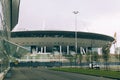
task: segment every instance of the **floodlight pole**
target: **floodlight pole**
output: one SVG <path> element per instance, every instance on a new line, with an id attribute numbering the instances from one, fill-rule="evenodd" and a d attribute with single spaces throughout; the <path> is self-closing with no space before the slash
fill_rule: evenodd
<path id="1" fill-rule="evenodd" d="M 77 55 L 77 14 L 80 12 L 78 11 L 73 11 L 73 12 L 75 15 L 75 51 Z"/>
<path id="2" fill-rule="evenodd" d="M 73 11 L 73 12 L 75 15 L 75 51 L 76 55 L 75 58 L 75 65 L 76 65 L 77 53 L 77 13 L 78 15 L 79 11 Z"/>

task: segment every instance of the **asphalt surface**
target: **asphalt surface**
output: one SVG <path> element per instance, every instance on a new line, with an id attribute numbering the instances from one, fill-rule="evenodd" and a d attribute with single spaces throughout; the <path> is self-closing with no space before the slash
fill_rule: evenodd
<path id="1" fill-rule="evenodd" d="M 79 74 L 74 73 L 62 72 L 49 70 L 46 68 L 14 68 L 10 71 L 9 71 L 5 79 L 3 80 L 114 80 L 116 79 L 112 79 L 101 77 L 92 76 Z"/>

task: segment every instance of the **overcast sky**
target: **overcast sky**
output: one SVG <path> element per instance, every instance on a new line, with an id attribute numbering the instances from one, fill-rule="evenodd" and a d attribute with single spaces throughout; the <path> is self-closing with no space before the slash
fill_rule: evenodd
<path id="1" fill-rule="evenodd" d="M 97 33 L 106 34 L 112 36 L 113 36 L 116 31 L 117 33 L 118 40 L 120 40 L 118 36 L 120 36 L 120 0 L 21 0 L 20 7 L 19 22 L 17 26 L 16 26 L 14 30 L 67 30 L 74 31 L 75 29 L 75 14 L 73 14 L 73 11 L 79 11 L 79 13 L 77 16 L 77 30 L 80 31 L 93 32 Z"/>

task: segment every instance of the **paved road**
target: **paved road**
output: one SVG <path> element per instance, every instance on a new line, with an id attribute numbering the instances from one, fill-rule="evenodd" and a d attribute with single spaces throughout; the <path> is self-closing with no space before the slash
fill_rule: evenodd
<path id="1" fill-rule="evenodd" d="M 57 71 L 53 71 L 43 68 L 14 68 L 10 71 L 11 75 L 10 74 L 3 80 L 114 80 L 112 79 L 105 78 L 101 77 L 98 77 L 86 75 L 72 73 L 62 72 Z"/>

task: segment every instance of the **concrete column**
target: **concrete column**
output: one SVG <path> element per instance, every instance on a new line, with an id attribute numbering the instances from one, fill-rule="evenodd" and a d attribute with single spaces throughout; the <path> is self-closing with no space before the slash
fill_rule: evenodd
<path id="1" fill-rule="evenodd" d="M 69 45 L 67 45 L 67 55 L 69 55 Z"/>
<path id="2" fill-rule="evenodd" d="M 85 53 L 86 55 L 84 48 L 82 50 L 84 55 Z"/>
<path id="3" fill-rule="evenodd" d="M 36 53 L 38 53 L 38 47 L 36 47 Z"/>
<path id="4" fill-rule="evenodd" d="M 44 53 L 46 53 L 46 46 L 44 46 Z"/>
<path id="5" fill-rule="evenodd" d="M 80 53 L 83 54 L 82 49 L 82 47 L 80 47 Z"/>
<path id="6" fill-rule="evenodd" d="M 98 54 L 102 54 L 102 48 L 98 48 Z"/>
<path id="7" fill-rule="evenodd" d="M 32 49 L 32 54 L 35 54 L 36 52 L 36 48 Z"/>
<path id="8" fill-rule="evenodd" d="M 86 53 L 88 53 L 88 48 L 86 48 Z"/>
<path id="9" fill-rule="evenodd" d="M 43 53 L 43 47 L 41 47 L 41 53 Z"/>
<path id="10" fill-rule="evenodd" d="M 85 52 L 84 48 L 80 47 L 80 50 L 81 54 L 85 54 Z"/>
<path id="11" fill-rule="evenodd" d="M 62 46 L 60 44 L 60 54 L 62 54 Z"/>

